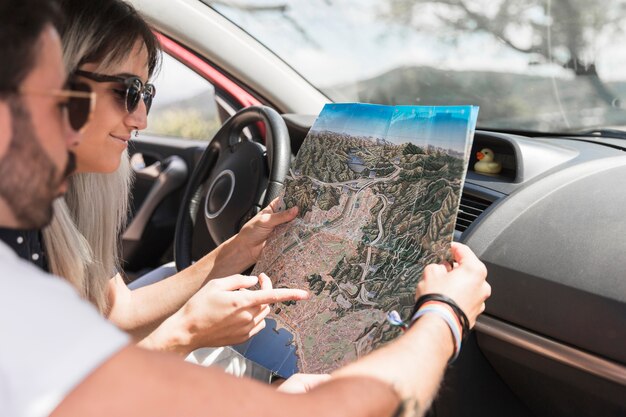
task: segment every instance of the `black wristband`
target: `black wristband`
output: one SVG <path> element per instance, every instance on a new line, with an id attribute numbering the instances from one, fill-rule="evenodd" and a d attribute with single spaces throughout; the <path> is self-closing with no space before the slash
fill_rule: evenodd
<path id="1" fill-rule="evenodd" d="M 420 296 L 416 302 L 410 317 L 413 317 L 422 305 L 430 301 L 434 301 L 441 302 L 448 305 L 452 309 L 460 323 L 462 327 L 462 340 L 465 340 L 469 334 L 470 330 L 469 320 L 461 308 L 450 298 L 442 294 L 432 293 L 434 294 L 427 294 Z"/>

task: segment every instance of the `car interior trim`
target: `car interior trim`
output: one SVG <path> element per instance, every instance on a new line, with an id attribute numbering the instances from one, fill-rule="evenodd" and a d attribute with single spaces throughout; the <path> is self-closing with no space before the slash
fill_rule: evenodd
<path id="1" fill-rule="evenodd" d="M 626 367 L 608 360 L 590 354 L 532 333 L 489 316 L 485 315 L 478 318 L 475 328 L 476 331 L 506 342 L 531 352 L 616 383 L 626 386 Z"/>
<path id="2" fill-rule="evenodd" d="M 222 69 L 243 85 L 248 86 L 256 86 L 254 93 L 265 99 L 282 112 L 291 112 L 309 114 L 318 114 L 324 105 L 330 101 L 325 95 L 311 85 L 296 71 L 258 41 L 213 9 L 197 0 L 131 0 L 132 4 L 162 33 L 182 44 L 212 62 L 219 62 Z"/>
<path id="3" fill-rule="evenodd" d="M 206 218 L 210 219 L 214 219 L 218 217 L 227 206 L 233 194 L 235 188 L 236 178 L 232 170 L 226 169 L 216 176 L 212 183 L 210 185 L 205 200 L 205 214 Z M 210 201 L 214 188 L 218 182 L 222 177 L 227 177 L 230 179 L 228 180 L 229 186 L 227 196 L 223 201 L 220 207 L 215 211 L 211 213 L 210 205 Z"/>
<path id="4" fill-rule="evenodd" d="M 254 97 L 234 82 L 207 63 L 193 53 L 166 36 L 157 32 L 156 35 L 165 51 L 182 62 L 191 69 L 198 73 L 217 87 L 226 91 L 244 107 L 252 106 L 262 104 Z"/>
<path id="5" fill-rule="evenodd" d="M 154 182 L 153 186 L 141 207 L 132 220 L 130 224 L 123 234 L 123 239 L 129 241 L 140 241 L 153 213 L 166 196 L 182 186 L 187 179 L 189 170 L 187 165 L 183 159 L 177 156 L 173 155 L 164 163 Z"/>

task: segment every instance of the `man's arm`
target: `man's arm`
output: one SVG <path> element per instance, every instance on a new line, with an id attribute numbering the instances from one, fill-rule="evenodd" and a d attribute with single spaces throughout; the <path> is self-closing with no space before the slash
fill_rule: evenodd
<path id="1" fill-rule="evenodd" d="M 79 416 L 101 417 L 120 416 L 205 416 L 233 417 L 248 416 L 276 416 L 277 412 L 282 415 L 303 417 L 336 416 L 390 416 L 399 405 L 399 397 L 387 384 L 370 377 L 343 378 L 320 385 L 306 394 L 283 394 L 266 385 L 251 380 L 235 378 L 218 369 L 201 367 L 182 362 L 176 356 L 147 351 L 134 347 L 127 347 L 114 356 L 69 394 L 50 417 Z"/>
<path id="2" fill-rule="evenodd" d="M 453 339 L 445 321 L 433 314 L 425 314 L 403 335 L 383 348 L 333 373 L 330 381 L 321 384 L 305 394 L 281 394 L 254 382 L 230 377 L 217 370 L 195 367 L 179 362 L 176 358 L 134 348 L 126 348 L 97 370 L 64 400 L 53 415 L 57 417 L 75 415 L 104 416 L 120 414 L 133 415 L 184 415 L 195 416 L 218 415 L 222 417 L 246 415 L 274 415 L 278 412 L 302 416 L 391 416 L 402 406 L 407 415 L 422 415 L 430 404 L 438 388 L 447 362 L 454 349 Z M 453 298 L 467 315 L 472 325 L 484 308 L 484 301 L 490 294 L 484 266 L 466 246 L 453 244 L 452 250 L 458 264 L 450 272 L 444 267 L 428 267 L 418 287 L 417 295 L 439 292 Z"/>
<path id="3" fill-rule="evenodd" d="M 83 415 L 93 417 L 121 415 L 171 416 L 175 415 L 235 417 L 246 415 L 264 416 L 287 415 L 302 417 L 337 416 L 391 416 L 402 405 L 408 416 L 422 415 L 433 398 L 453 348 L 449 330 L 443 321 L 436 317 L 424 317 L 399 340 L 365 358 L 333 374 L 331 380 L 321 384 L 305 394 L 282 394 L 266 385 L 251 380 L 235 378 L 216 368 L 204 368 L 182 362 L 176 356 L 147 351 L 136 347 L 127 347 L 108 361 L 91 375 L 62 402 L 51 416 L 56 417 Z"/>
<path id="4" fill-rule="evenodd" d="M 338 370 L 333 374 L 333 378 L 364 376 L 372 377 L 393 386 L 402 399 L 403 407 L 408 415 L 422 415 L 429 407 L 437 391 L 448 361 L 453 353 L 454 344 L 451 332 L 442 318 L 431 314 L 427 314 L 416 321 L 413 325 L 402 337 L 356 362 Z M 449 265 L 430 265 L 425 268 L 423 278 L 418 285 L 415 298 L 425 294 L 440 293 L 452 298 L 468 317 L 470 326 L 474 326 L 477 316 L 483 312 L 485 307 L 484 301 L 491 295 L 491 288 L 486 281 L 487 271 L 484 265 L 467 246 L 452 242 L 451 251 L 456 262 L 454 268 Z"/>

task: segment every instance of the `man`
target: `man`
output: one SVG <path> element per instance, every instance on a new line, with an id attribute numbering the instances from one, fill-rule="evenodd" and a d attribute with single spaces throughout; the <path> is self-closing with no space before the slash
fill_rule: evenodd
<path id="1" fill-rule="evenodd" d="M 312 416 L 326 415 L 357 416 L 382 416 L 423 414 L 434 396 L 448 360 L 460 345 L 449 321 L 442 319 L 446 315 L 426 312 L 398 339 L 370 355 L 334 372 L 329 380 L 310 387 L 306 394 L 285 394 L 256 382 L 228 376 L 219 370 L 182 363 L 178 357 L 143 350 L 132 345 L 128 337 L 105 321 L 62 280 L 46 274 L 21 260 L 4 243 L 0 243 L 0 332 L 4 341 L 0 346 L 0 416 L 105 416 L 128 415 L 171 416 L 207 416 L 276 415 L 277 411 L 285 415 Z M 0 0 L 0 107 L 0 227 L 40 228 L 49 220 L 52 200 L 64 189 L 64 178 L 71 167 L 69 150 L 79 138 L 69 125 L 66 97 L 71 93 L 62 93 L 65 78 L 58 34 L 55 28 L 55 10 L 49 0 Z M 471 326 L 482 311 L 489 292 L 484 265 L 464 245 L 453 245 L 456 267 L 437 265 L 427 267 L 417 294 L 441 293 L 453 299 L 468 317 Z M 71 123 L 74 129 L 81 123 Z"/>

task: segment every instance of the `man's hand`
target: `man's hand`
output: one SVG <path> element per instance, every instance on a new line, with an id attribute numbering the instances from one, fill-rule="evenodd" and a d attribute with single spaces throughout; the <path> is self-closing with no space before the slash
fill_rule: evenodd
<path id="1" fill-rule="evenodd" d="M 485 309 L 485 300 L 491 295 L 491 286 L 486 282 L 487 270 L 485 266 L 467 246 L 453 241 L 451 248 L 455 262 L 454 266 L 447 264 L 430 264 L 424 270 L 423 279 L 417 286 L 416 298 L 424 294 L 439 293 L 447 296 L 454 300 L 468 317 L 472 328 L 475 323 L 476 319 Z"/>
<path id="2" fill-rule="evenodd" d="M 285 380 L 277 386 L 277 391 L 292 394 L 299 394 L 306 393 L 320 384 L 331 379 L 330 374 L 305 374 L 297 373 Z"/>
<path id="3" fill-rule="evenodd" d="M 277 198 L 245 224 L 232 242 L 236 243 L 240 253 L 247 255 L 248 266 L 253 265 L 258 259 L 267 239 L 276 226 L 289 222 L 297 216 L 298 208 L 294 207 L 288 210 L 280 210 L 281 200 Z"/>
<path id="4" fill-rule="evenodd" d="M 258 277 L 238 275 L 212 280 L 202 288 L 175 314 L 179 317 L 177 321 L 182 328 L 186 336 L 182 338 L 188 346 L 188 352 L 200 347 L 212 347 L 223 346 L 241 343 L 247 340 L 265 327 L 265 318 L 270 311 L 269 304 L 293 300 L 303 300 L 308 298 L 308 294 L 305 290 L 293 289 L 273 289 L 271 281 L 264 273 Z M 260 284 L 260 290 L 248 290 L 258 283 Z"/>

